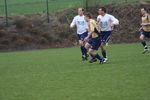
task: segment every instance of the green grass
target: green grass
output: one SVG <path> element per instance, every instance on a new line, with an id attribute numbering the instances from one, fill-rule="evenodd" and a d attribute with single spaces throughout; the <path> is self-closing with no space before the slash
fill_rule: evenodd
<path id="1" fill-rule="evenodd" d="M 32 13 L 45 12 L 46 10 L 46 0 L 31 0 L 33 1 L 29 0 L 7 0 L 8 6 L 8 11 L 9 15 L 14 14 L 21 14 Z M 84 1 L 86 0 L 49 0 L 49 11 L 52 12 L 56 12 L 54 11 L 59 10 L 71 8 L 85 6 L 85 2 Z M 94 5 L 103 3 L 120 2 L 125 2 L 125 0 L 89 0 L 89 5 Z M 0 0 L 0 15 L 4 15 L 5 13 L 4 4 L 4 0 Z M 136 0 L 128 0 L 128 2 L 134 2 L 138 0 Z"/>
<path id="2" fill-rule="evenodd" d="M 33 1 L 29 0 L 8 0 L 8 13 L 11 14 L 19 14 L 32 13 L 45 12 L 46 10 L 46 0 L 31 0 Z M 49 11 L 51 12 L 55 12 L 56 10 L 60 10 L 74 7 L 78 7 L 83 5 L 83 1 L 81 0 L 49 0 Z M 4 15 L 5 10 L 4 9 L 4 1 L 0 0 L 0 10 L 1 8 L 3 9 L 1 10 L 0 11 L 0 14 Z"/>
<path id="3" fill-rule="evenodd" d="M 142 46 L 138 43 L 133 44 L 127 44 L 111 45 L 106 49 L 108 49 L 109 61 L 105 64 L 99 66 L 98 62 L 91 64 L 87 62 L 81 62 L 80 56 L 79 47 L 59 49 L 36 50 L 30 51 L 22 51 L 16 52 L 0 53 L 0 100 L 150 100 L 150 84 L 149 86 L 150 80 L 150 53 L 145 54 L 141 54 Z"/>

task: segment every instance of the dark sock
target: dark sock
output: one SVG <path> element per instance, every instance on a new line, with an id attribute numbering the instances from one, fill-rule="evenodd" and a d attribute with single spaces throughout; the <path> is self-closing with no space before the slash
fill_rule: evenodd
<path id="1" fill-rule="evenodd" d="M 83 46 L 84 51 L 84 55 L 87 56 L 87 49 L 84 47 Z"/>
<path id="2" fill-rule="evenodd" d="M 96 53 L 95 58 L 96 58 L 100 60 L 104 59 L 103 58 L 97 54 Z"/>
<path id="3" fill-rule="evenodd" d="M 90 54 L 91 58 L 93 59 L 97 58 L 96 57 Z"/>
<path id="4" fill-rule="evenodd" d="M 80 46 L 81 50 L 82 56 L 84 55 L 84 46 Z"/>
<path id="5" fill-rule="evenodd" d="M 146 47 L 146 41 L 145 40 L 141 40 L 141 44 L 145 47 Z"/>
<path id="6" fill-rule="evenodd" d="M 102 50 L 102 54 L 105 59 L 106 57 L 106 51 L 104 50 Z"/>

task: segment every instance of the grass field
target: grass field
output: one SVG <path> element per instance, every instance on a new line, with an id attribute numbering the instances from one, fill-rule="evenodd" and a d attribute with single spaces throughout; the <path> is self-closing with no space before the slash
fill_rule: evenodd
<path id="1" fill-rule="evenodd" d="M 150 53 L 144 54 L 146 55 L 141 54 L 142 48 L 140 44 L 134 43 L 136 44 L 127 44 L 111 45 L 107 47 L 109 54 L 109 60 L 106 64 L 100 65 L 98 63 L 90 64 L 87 62 L 82 62 L 80 58 L 79 48 L 78 47 L 59 49 L 36 50 L 30 51 L 25 51 L 4 53 L 0 53 L 0 100 L 150 100 Z"/>
<path id="2" fill-rule="evenodd" d="M 9 15 L 14 14 L 18 14 L 35 13 L 42 12 L 46 11 L 46 0 L 31 0 L 33 1 L 29 0 L 7 0 L 8 6 L 8 11 Z M 58 10 L 66 9 L 76 7 L 85 6 L 85 0 L 49 0 L 49 11 L 52 12 Z M 89 0 L 89 5 L 94 5 L 103 3 L 120 2 L 125 2 L 125 0 Z M 5 13 L 4 4 L 4 0 L 0 0 L 0 15 L 4 15 Z M 136 0 L 126 0 L 129 2 L 134 2 L 138 0 Z"/>

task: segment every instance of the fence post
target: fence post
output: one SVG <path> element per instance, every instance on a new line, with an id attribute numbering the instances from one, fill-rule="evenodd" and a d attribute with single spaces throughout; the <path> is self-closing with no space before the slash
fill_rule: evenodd
<path id="1" fill-rule="evenodd" d="M 47 18 L 48 24 L 50 22 L 49 15 L 49 4 L 48 0 L 46 0 L 47 10 Z"/>
<path id="2" fill-rule="evenodd" d="M 5 0 L 5 14 L 6 22 L 6 26 L 8 26 L 8 11 L 7 4 L 7 0 Z"/>
<path id="3" fill-rule="evenodd" d="M 85 0 L 85 8 L 87 12 L 88 10 L 88 0 Z"/>

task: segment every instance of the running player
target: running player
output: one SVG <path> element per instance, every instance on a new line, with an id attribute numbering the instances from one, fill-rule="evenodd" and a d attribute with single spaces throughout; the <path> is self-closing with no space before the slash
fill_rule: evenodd
<path id="1" fill-rule="evenodd" d="M 144 47 L 144 51 L 142 52 L 143 54 L 147 52 L 148 50 L 149 52 L 149 49 L 146 43 L 145 38 L 145 37 L 150 38 L 150 16 L 147 12 L 146 8 L 142 8 L 141 10 L 142 18 L 142 22 L 141 26 L 142 26 L 140 29 L 140 39 L 141 43 Z"/>
<path id="2" fill-rule="evenodd" d="M 110 36 L 112 33 L 114 26 L 115 25 L 119 25 L 119 20 L 115 18 L 115 17 L 111 15 L 106 13 L 106 8 L 102 7 L 98 10 L 99 16 L 97 17 L 97 21 L 99 25 L 98 24 L 100 31 L 101 29 L 101 34 L 100 35 L 101 39 L 101 43 L 100 48 L 101 48 L 101 52 L 105 60 L 104 62 L 106 62 L 108 60 L 106 52 L 105 45 L 108 41 L 110 37 Z"/>
<path id="3" fill-rule="evenodd" d="M 100 60 L 100 64 L 103 64 L 104 60 L 104 58 L 98 55 L 95 51 L 96 49 L 97 51 L 100 45 L 101 41 L 99 37 L 99 32 L 98 28 L 96 24 L 96 21 L 92 19 L 91 15 L 92 14 L 88 13 L 86 14 L 85 15 L 85 19 L 88 23 L 89 27 L 89 31 L 88 35 L 84 40 L 84 41 L 88 41 L 85 45 L 86 49 L 88 50 L 89 54 L 95 58 L 98 58 L 96 59 Z"/>
<path id="4" fill-rule="evenodd" d="M 77 28 L 77 32 L 79 40 L 79 44 L 81 49 L 82 54 L 82 58 L 83 62 L 85 59 L 86 61 L 88 56 L 86 48 L 84 47 L 85 43 L 84 44 L 84 39 L 87 35 L 88 31 L 87 33 L 88 27 L 88 25 L 84 18 L 84 9 L 82 8 L 78 8 L 78 15 L 74 17 L 73 21 L 72 22 L 70 25 L 71 29 L 72 28 L 76 26 Z"/>

